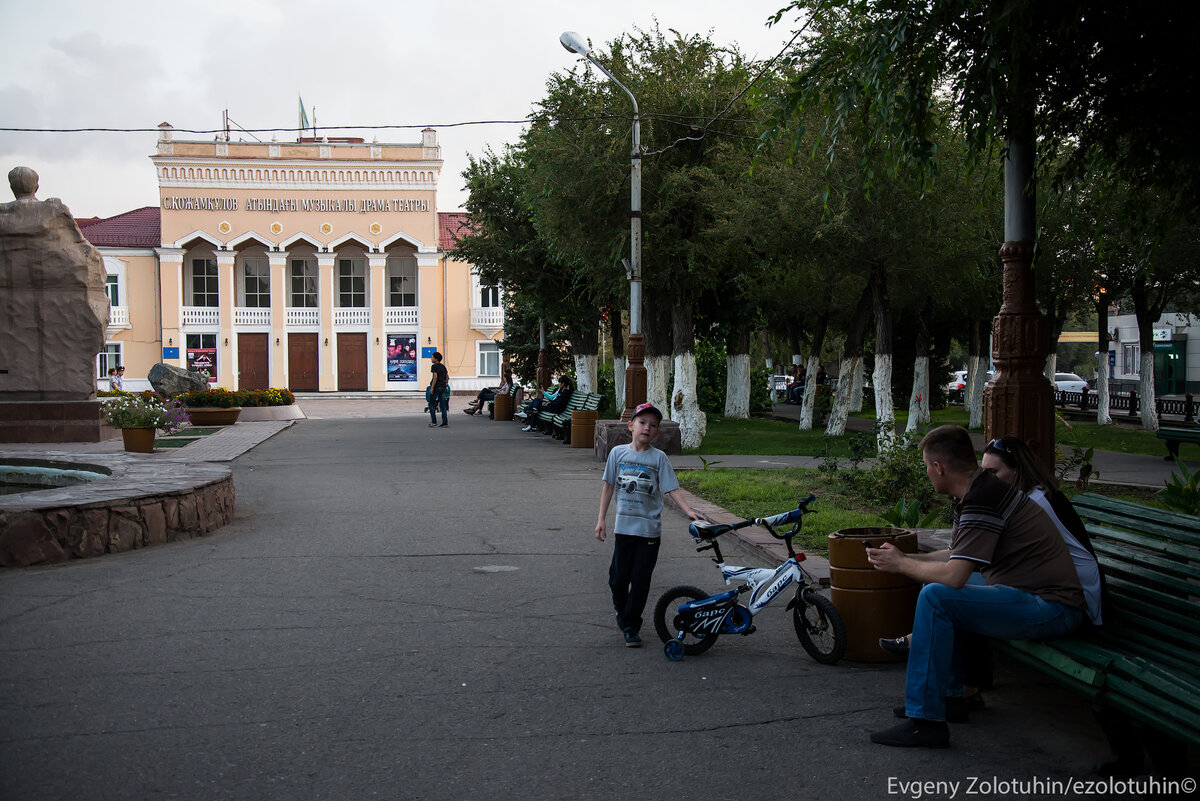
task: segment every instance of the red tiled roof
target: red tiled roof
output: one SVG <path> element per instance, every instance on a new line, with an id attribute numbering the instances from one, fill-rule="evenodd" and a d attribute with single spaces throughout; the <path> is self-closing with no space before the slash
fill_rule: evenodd
<path id="1" fill-rule="evenodd" d="M 471 227 L 468 212 L 438 212 L 439 232 L 439 250 L 448 251 L 454 248 L 463 234 L 469 232 Z"/>
<path id="2" fill-rule="evenodd" d="M 80 229 L 86 239 L 96 246 L 140 248 L 155 247 L 161 245 L 161 215 L 159 207 L 153 206 L 138 209 L 108 218 L 93 221 L 81 222 Z"/>

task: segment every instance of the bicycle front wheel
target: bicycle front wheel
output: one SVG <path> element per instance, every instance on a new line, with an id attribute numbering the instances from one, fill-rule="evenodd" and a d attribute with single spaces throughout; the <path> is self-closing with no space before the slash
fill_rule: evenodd
<path id="1" fill-rule="evenodd" d="M 835 664 L 843 657 L 846 646 L 846 632 L 844 623 L 834 604 L 827 598 L 810 587 L 805 587 L 798 591 L 793 611 L 794 627 L 801 645 L 814 660 L 822 664 Z"/>
<path id="2" fill-rule="evenodd" d="M 709 594 L 694 586 L 682 585 L 671 588 L 660 597 L 655 607 L 653 617 L 656 632 L 664 644 L 675 638 L 679 631 L 675 619 L 679 612 L 679 607 L 692 601 L 707 598 Z M 682 639 L 683 653 L 688 656 L 700 654 L 709 649 L 715 642 L 718 635 L 712 634 L 701 637 L 686 633 Z"/>

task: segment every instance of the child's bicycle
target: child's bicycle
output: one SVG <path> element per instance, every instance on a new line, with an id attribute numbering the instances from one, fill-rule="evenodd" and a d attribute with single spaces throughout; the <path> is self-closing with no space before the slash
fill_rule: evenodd
<path id="1" fill-rule="evenodd" d="M 714 644 L 720 634 L 740 634 L 744 636 L 754 632 L 753 617 L 795 583 L 795 593 L 787 608 L 792 610 L 795 630 L 800 643 L 812 658 L 823 664 L 834 664 L 842 658 L 846 645 L 845 625 L 834 604 L 818 592 L 812 579 L 800 565 L 806 555 L 794 551 L 792 539 L 801 529 L 803 515 L 814 512 L 807 506 L 816 498 L 811 494 L 800 501 L 796 509 L 767 518 L 747 519 L 735 524 L 691 523 L 688 531 L 700 546 L 697 551 L 714 550 L 714 559 L 727 585 L 734 581 L 746 582 L 735 589 L 710 596 L 698 587 L 683 585 L 669 589 L 658 599 L 654 611 L 654 624 L 668 659 L 674 661 L 704 652 Z M 775 569 L 726 566 L 717 540 L 719 536 L 751 525 L 759 525 L 785 543 L 790 558 Z M 739 595 L 751 593 L 748 605 L 738 604 Z M 786 534 L 778 534 L 775 529 L 793 525 Z"/>

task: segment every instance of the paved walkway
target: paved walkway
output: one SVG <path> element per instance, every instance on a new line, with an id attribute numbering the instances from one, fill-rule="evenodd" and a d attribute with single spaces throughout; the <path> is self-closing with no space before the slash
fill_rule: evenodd
<path id="1" fill-rule="evenodd" d="M 0 572 L 0 777 L 0 798 L 49 800 L 86 798 L 254 799 L 479 798 L 585 799 L 690 797 L 698 801 L 835 795 L 843 801 L 913 796 L 913 780 L 958 782 L 960 799 L 971 779 L 1082 779 L 1104 745 L 1084 703 L 1025 670 L 1005 665 L 985 710 L 954 730 L 948 751 L 914 752 L 872 746 L 867 734 L 893 724 L 891 708 L 904 696 L 904 665 L 844 662 L 834 667 L 818 665 L 801 651 L 782 603 L 764 613 L 752 638 L 726 637 L 704 656 L 668 663 L 659 646 L 626 650 L 612 621 L 605 579 L 612 546 L 592 537 L 601 468 L 590 453 L 519 432 L 519 426 L 456 415 L 449 429 L 427 429 L 417 401 L 383 408 L 370 419 L 334 417 L 336 400 L 307 402 L 310 418 L 252 447 L 272 426 L 242 423 L 217 435 L 252 448 L 232 464 L 237 485 L 237 518 L 213 536 L 49 567 Z M 674 584 L 721 588 L 712 563 L 683 535 L 685 520 L 668 510 L 652 598 Z M 165 469 L 194 447 L 135 457 Z M 761 565 L 740 543 L 725 547 L 731 562 Z M 922 798 L 949 798 L 949 793 L 926 790 Z M 990 796 L 1037 797 L 1017 790 Z"/>

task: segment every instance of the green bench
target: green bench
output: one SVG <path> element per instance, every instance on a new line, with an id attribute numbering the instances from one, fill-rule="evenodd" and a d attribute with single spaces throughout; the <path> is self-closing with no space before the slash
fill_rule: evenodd
<path id="1" fill-rule="evenodd" d="M 1200 518 L 1084 492 L 1071 500 L 1085 524 L 1106 579 L 1109 596 L 1109 617 L 1100 628 L 1085 627 L 1077 636 L 1039 642 L 1013 641 L 996 643 L 1001 650 L 1099 704 L 1102 723 L 1114 711 L 1129 721 L 1167 735 L 1169 746 L 1182 748 L 1181 743 L 1200 745 Z M 1112 742 L 1119 753 L 1121 744 Z"/>
<path id="2" fill-rule="evenodd" d="M 529 421 L 537 422 L 544 433 L 549 433 L 552 429 L 552 421 L 565 414 L 568 420 L 573 411 L 583 408 L 587 394 L 574 389 L 565 406 L 561 411 L 553 412 L 542 410 L 529 414 Z"/>
<path id="3" fill-rule="evenodd" d="M 604 397 L 597 393 L 583 393 L 575 392 L 572 398 L 576 395 L 582 395 L 581 401 L 577 409 L 570 409 L 549 418 L 547 422 L 551 433 L 554 438 L 563 440 L 564 444 L 571 444 L 572 419 L 574 411 L 598 411 Z"/>
<path id="4" fill-rule="evenodd" d="M 524 391 L 522 386 L 514 382 L 507 395 L 512 398 L 511 409 L 515 412 L 520 406 Z M 488 411 L 490 420 L 495 418 L 495 401 L 494 398 L 488 402 Z"/>
<path id="5" fill-rule="evenodd" d="M 1165 441 L 1169 455 L 1165 458 L 1169 460 L 1177 459 L 1179 455 L 1179 444 L 1184 443 L 1200 444 L 1200 429 L 1189 429 L 1160 427 L 1156 433 L 1156 437 Z"/>

